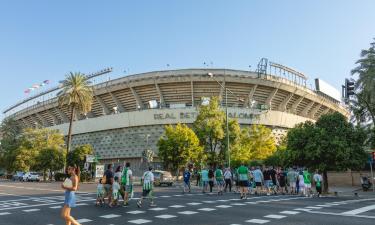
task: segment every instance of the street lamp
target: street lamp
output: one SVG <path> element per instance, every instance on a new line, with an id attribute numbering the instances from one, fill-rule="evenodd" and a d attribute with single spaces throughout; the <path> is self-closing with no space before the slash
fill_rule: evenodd
<path id="1" fill-rule="evenodd" d="M 244 99 L 239 97 L 235 94 L 229 89 L 228 88 L 223 86 L 216 78 L 215 80 L 214 74 L 210 72 L 209 74 L 208 72 L 208 76 L 217 82 L 221 87 L 221 88 L 225 89 L 225 104 L 226 122 L 226 131 L 227 141 L 226 139 L 227 145 L 228 163 L 228 167 L 230 167 L 230 146 L 229 131 L 229 127 L 228 110 L 228 92 L 236 97 L 238 101 L 243 102 L 244 102 Z"/>

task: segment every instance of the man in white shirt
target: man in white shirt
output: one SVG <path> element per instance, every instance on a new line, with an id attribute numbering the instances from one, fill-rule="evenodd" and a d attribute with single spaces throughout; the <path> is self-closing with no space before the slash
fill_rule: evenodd
<path id="1" fill-rule="evenodd" d="M 321 175 L 320 175 L 318 170 L 317 169 L 313 177 L 313 178 L 316 188 L 317 194 L 318 192 L 318 197 L 320 197 L 322 193 L 322 189 L 323 179 Z"/>
<path id="2" fill-rule="evenodd" d="M 143 191 L 141 199 L 137 202 L 137 206 L 140 208 L 142 206 L 142 202 L 144 198 L 149 197 L 150 199 L 150 206 L 155 206 L 154 201 L 153 194 L 153 190 L 154 176 L 152 172 L 153 168 L 149 166 L 149 170 L 144 173 L 142 177 L 142 181 Z"/>
<path id="3" fill-rule="evenodd" d="M 232 174 L 230 168 L 227 168 L 224 173 L 225 185 L 224 191 L 226 192 L 229 185 L 229 192 L 231 192 L 232 188 Z"/>

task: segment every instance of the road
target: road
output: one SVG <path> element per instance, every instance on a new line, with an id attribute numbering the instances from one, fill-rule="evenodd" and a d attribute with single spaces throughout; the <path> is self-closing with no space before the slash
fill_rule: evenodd
<path id="1" fill-rule="evenodd" d="M 95 206 L 95 184 L 90 184 L 82 185 L 77 200 L 77 207 L 72 210 L 72 214 L 81 224 L 104 225 L 142 224 L 169 225 L 175 224 L 182 225 L 210 225 L 279 224 L 298 225 L 303 224 L 344 225 L 355 224 L 366 225 L 375 224 L 375 195 L 367 195 L 367 197 L 334 197 L 312 198 L 285 195 L 273 196 L 251 196 L 246 200 L 240 200 L 238 194 L 229 193 L 222 196 L 202 194 L 197 189 L 190 194 L 181 194 L 181 190 L 177 187 L 164 187 L 156 189 L 156 207 L 150 207 L 146 204 L 140 209 L 136 208 L 135 200 L 132 200 L 129 207 L 122 207 L 112 208 Z M 36 183 L 0 182 L 0 225 L 61 225 L 65 222 L 59 217 L 64 196 L 59 187 L 60 183 Z M 139 192 L 135 197 L 139 197 Z"/>

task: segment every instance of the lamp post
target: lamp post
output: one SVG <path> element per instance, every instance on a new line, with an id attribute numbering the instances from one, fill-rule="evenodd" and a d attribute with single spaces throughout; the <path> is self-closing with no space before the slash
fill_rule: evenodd
<path id="1" fill-rule="evenodd" d="M 229 168 L 231 164 L 230 157 L 230 145 L 229 130 L 229 126 L 228 109 L 228 92 L 238 98 L 237 99 L 237 100 L 243 102 L 244 100 L 240 98 L 229 89 L 226 87 L 225 87 L 216 79 L 215 78 L 213 73 L 208 73 L 208 76 L 217 82 L 221 87 L 221 88 L 225 89 L 225 104 L 226 122 L 226 132 L 227 140 L 226 138 L 227 146 L 227 154 L 228 162 L 228 166 Z"/>

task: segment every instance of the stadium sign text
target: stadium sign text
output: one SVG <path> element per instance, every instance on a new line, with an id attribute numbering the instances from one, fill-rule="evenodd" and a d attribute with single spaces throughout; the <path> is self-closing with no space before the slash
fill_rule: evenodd
<path id="1" fill-rule="evenodd" d="M 196 112 L 184 112 L 176 113 L 172 112 L 170 113 L 158 113 L 154 114 L 154 118 L 155 120 L 159 120 L 172 119 L 172 120 L 179 119 L 194 119 L 197 117 L 198 113 Z M 251 120 L 256 118 L 260 115 L 259 114 L 249 113 L 245 113 L 229 112 L 228 115 L 229 118 L 247 119 Z"/>

